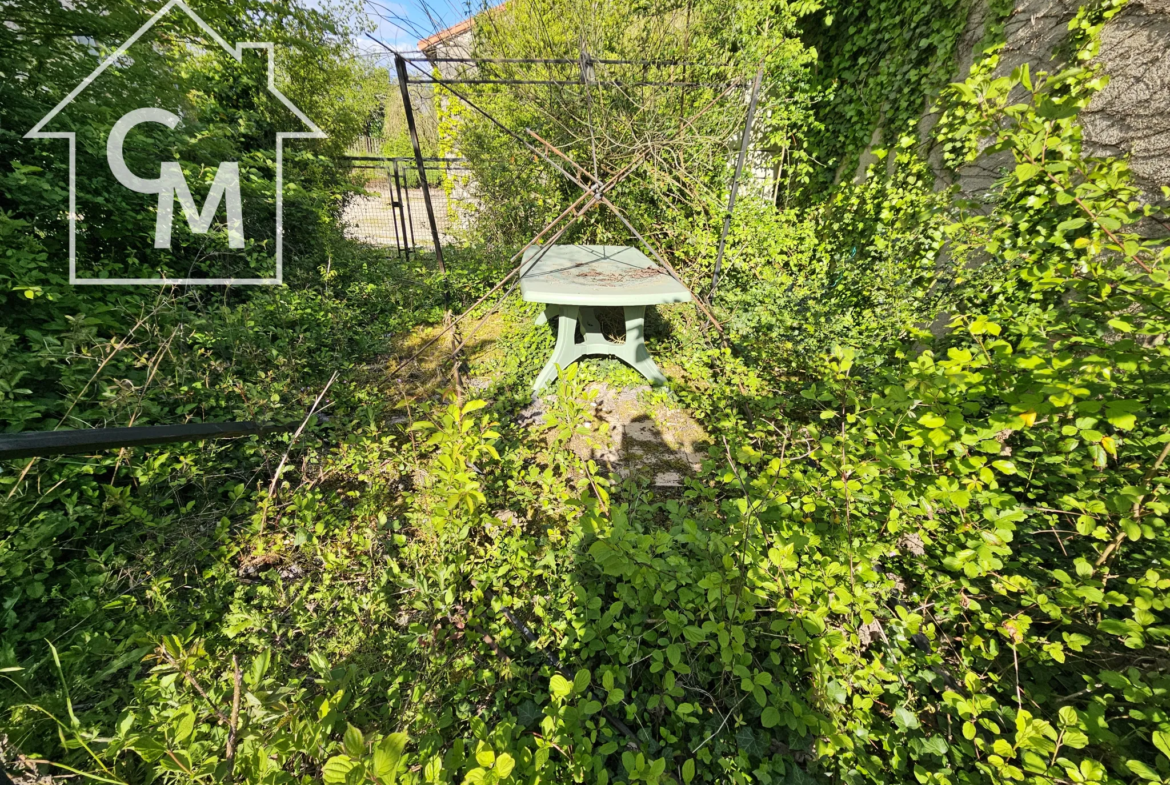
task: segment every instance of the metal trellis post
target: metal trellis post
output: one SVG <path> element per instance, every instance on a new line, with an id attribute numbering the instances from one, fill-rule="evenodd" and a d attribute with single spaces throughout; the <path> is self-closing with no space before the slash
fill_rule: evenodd
<path id="1" fill-rule="evenodd" d="M 750 140 L 752 123 L 757 103 L 765 66 L 761 64 L 754 81 L 743 132 L 736 168 L 731 185 L 728 205 L 724 220 L 713 273 L 711 285 L 707 299 L 709 303 L 713 301 L 720 276 L 725 247 L 736 200 L 738 185 Z"/>
<path id="2" fill-rule="evenodd" d="M 430 225 L 437 265 L 441 274 L 445 274 L 445 266 L 443 260 L 441 244 L 433 208 L 420 145 L 408 90 L 408 77 L 405 60 L 401 56 L 396 54 L 395 59 L 397 75 L 404 107 L 405 116 L 417 166 L 427 214 Z"/>

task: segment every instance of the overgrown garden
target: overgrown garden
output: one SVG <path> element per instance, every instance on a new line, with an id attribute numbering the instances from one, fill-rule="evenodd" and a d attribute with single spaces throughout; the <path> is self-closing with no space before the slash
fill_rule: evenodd
<path id="1" fill-rule="evenodd" d="M 601 436 L 592 403 L 596 381 L 633 386 L 629 369 L 587 362 L 562 375 L 539 420 L 527 416 L 530 383 L 552 344 L 529 304 L 488 300 L 459 329 L 467 344 L 456 376 L 443 338 L 414 362 L 403 362 L 510 271 L 506 260 L 581 193 L 492 124 L 441 91 L 440 135 L 470 161 L 483 203 L 440 277 L 426 258 L 407 263 L 345 238 L 340 208 L 353 191 L 334 159 L 365 127 L 387 85 L 345 51 L 354 18 L 281 4 L 199 4 L 209 21 L 241 40 L 280 40 L 288 93 L 319 116 L 331 139 L 297 146 L 285 286 L 245 290 L 69 287 L 63 268 L 64 165 L 21 135 L 93 66 L 90 40 L 120 42 L 142 22 L 140 11 L 96 0 L 28 12 L 0 31 L 4 118 L 0 175 L 0 415 L 7 431 L 250 419 L 304 426 L 282 434 L 0 464 L 0 766 L 18 783 L 48 776 L 106 782 L 706 782 L 1129 783 L 1170 781 L 1167 478 L 1170 474 L 1168 216 L 1132 184 L 1125 160 L 1086 155 L 1077 116 L 1108 79 L 1094 62 L 1100 30 L 1124 7 L 1119 0 L 1086 4 L 1050 65 L 1000 73 L 997 3 L 971 74 L 952 84 L 965 3 L 696 3 L 667 7 L 514 0 L 476 29 L 477 57 L 575 57 L 585 39 L 594 55 L 721 64 L 687 80 L 737 83 L 732 99 L 674 135 L 720 87 L 687 92 L 468 88 L 465 94 L 516 130 L 530 129 L 603 178 L 639 155 L 642 169 L 610 196 L 697 293 L 708 294 L 747 90 L 761 63 L 766 77 L 756 133 L 776 178 L 740 198 L 712 307 L 718 329 L 692 307 L 661 308 L 648 337 L 672 381 L 641 395 L 690 410 L 710 436 L 701 468 L 675 491 L 617 475 L 574 448 Z M 258 134 L 274 123 L 255 96 L 263 85 L 207 70 L 188 97 L 195 116 L 230 116 Z M 635 244 L 615 213 L 595 209 L 560 241 Z M 123 74 L 160 91 L 185 38 L 181 30 Z M 137 241 L 118 226 L 83 242 L 90 262 L 123 258 Z M 1002 166 L 994 188 L 976 200 L 959 189 L 963 168 L 978 159 Z M 250 188 L 273 189 L 271 161 L 252 160 Z M 185 236 L 175 266 L 202 264 L 197 242 Z M 940 114 L 931 129 L 913 122 L 929 98 Z M 129 228 L 142 205 L 106 205 Z M 853 177 L 866 146 L 875 163 Z"/>

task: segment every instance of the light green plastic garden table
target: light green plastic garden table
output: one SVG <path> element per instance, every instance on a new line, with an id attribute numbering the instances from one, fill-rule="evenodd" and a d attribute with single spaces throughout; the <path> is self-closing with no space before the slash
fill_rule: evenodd
<path id="1" fill-rule="evenodd" d="M 653 384 L 664 384 L 666 379 L 651 358 L 644 343 L 644 315 L 646 305 L 689 302 L 691 298 L 690 291 L 637 249 L 623 246 L 581 245 L 557 245 L 549 247 L 532 247 L 525 252 L 520 282 L 523 300 L 547 304 L 544 313 L 537 318 L 537 326 L 559 318 L 556 344 L 552 356 L 536 379 L 533 389 L 536 394 L 557 375 L 557 367 L 564 369 L 586 355 L 605 355 L 617 357 L 633 367 Z M 623 307 L 626 332 L 625 342 L 617 345 L 605 339 L 594 311 L 598 307 Z M 576 342 L 576 331 L 579 324 L 584 340 Z"/>

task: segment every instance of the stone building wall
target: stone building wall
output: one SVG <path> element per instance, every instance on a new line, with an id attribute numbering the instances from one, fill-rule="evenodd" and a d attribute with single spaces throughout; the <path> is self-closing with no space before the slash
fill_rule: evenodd
<path id="1" fill-rule="evenodd" d="M 1161 186 L 1170 184 L 1170 0 L 1131 0 L 1121 13 L 1108 22 L 1102 31 L 1098 61 L 1111 80 L 1080 115 L 1086 152 L 1097 155 L 1128 156 L 1137 182 L 1148 200 L 1163 201 Z M 1072 0 L 1020 0 L 1005 26 L 1005 45 L 998 70 L 1005 75 L 1026 61 L 1035 70 L 1053 71 L 1061 67 L 1052 60 L 1053 51 L 1067 38 L 1068 24 L 1082 3 Z M 965 77 L 971 67 L 977 45 L 982 37 L 988 11 L 986 0 L 976 0 L 959 47 L 960 56 L 957 80 Z M 990 160 L 959 173 L 962 190 L 973 193 L 989 187 L 1000 167 L 1011 162 Z"/>

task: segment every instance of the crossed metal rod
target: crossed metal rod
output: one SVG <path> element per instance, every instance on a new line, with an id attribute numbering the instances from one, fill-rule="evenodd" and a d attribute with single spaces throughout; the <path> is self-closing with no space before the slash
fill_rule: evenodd
<path id="1" fill-rule="evenodd" d="M 599 201 L 613 212 L 613 213 L 669 273 L 676 281 L 690 292 L 696 304 L 716 329 L 722 333 L 723 329 L 699 296 L 684 282 L 672 266 L 658 251 L 630 222 L 621 211 L 607 198 L 602 197 Z M 528 133 L 567 161 L 586 178 L 594 182 L 594 186 L 590 187 L 577 178 L 565 173 L 570 180 L 587 192 L 592 192 L 594 187 L 602 185 L 602 181 L 596 176 L 584 169 L 553 145 L 542 138 L 530 129 L 525 129 Z"/>
<path id="2" fill-rule="evenodd" d="M 562 151 L 530 130 L 524 129 L 549 149 L 569 163 L 595 185 L 590 186 L 567 171 L 546 153 L 529 142 L 465 96 L 452 88 L 450 81 L 432 76 L 432 80 L 450 92 L 533 153 L 541 158 L 567 179 L 587 193 L 597 192 L 601 198 L 591 203 L 590 207 L 597 203 L 605 205 L 668 272 L 672 277 L 687 289 L 695 299 L 696 304 L 716 329 L 722 332 L 722 327 L 698 295 L 683 282 L 677 272 L 658 251 L 629 221 L 618 207 L 602 195 L 630 175 L 647 157 L 646 152 L 640 152 L 621 170 L 605 183 L 578 165 Z M 668 142 L 677 138 L 698 120 L 737 85 L 733 82 L 679 128 Z M 422 72 L 421 67 L 410 61 L 411 66 Z"/>
<path id="3" fill-rule="evenodd" d="M 432 77 L 428 79 L 421 79 L 411 80 L 416 84 L 459 84 L 482 85 L 524 85 L 547 86 L 581 86 L 580 80 L 545 80 L 523 79 L 475 78 L 464 78 L 441 81 Z M 721 87 L 725 83 L 648 81 L 626 82 L 618 80 L 593 81 L 592 84 L 610 87 L 669 87 L 692 88 L 714 88 Z"/>
<path id="4" fill-rule="evenodd" d="M 402 59 L 403 64 L 408 64 L 442 87 L 551 166 L 583 191 L 576 201 L 541 229 L 536 236 L 508 261 L 513 264 L 570 214 L 572 219 L 557 231 L 527 265 L 521 261 L 491 289 L 393 370 L 391 376 L 416 360 L 431 346 L 453 329 L 478 307 L 519 273 L 537 263 L 554 243 L 596 205 L 603 204 L 610 209 L 671 275 L 692 294 L 697 305 L 711 323 L 722 333 L 723 328 L 697 294 L 683 283 L 674 269 L 626 218 L 623 213 L 604 196 L 632 174 L 650 156 L 646 150 L 640 151 L 607 181 L 602 181 L 583 170 L 557 147 L 526 130 L 584 174 L 594 185 L 590 186 L 567 171 L 542 150 L 532 144 L 451 86 L 448 81 L 429 74 L 413 61 Z M 679 137 L 737 86 L 739 80 L 734 80 L 683 124 L 665 142 L 671 142 Z M 464 346 L 491 313 L 482 318 L 455 351 Z M 379 45 L 393 53 L 393 49 L 370 36 Z M 515 288 L 515 282 L 505 296 Z M 766 60 L 766 53 L 760 64 Z"/>

